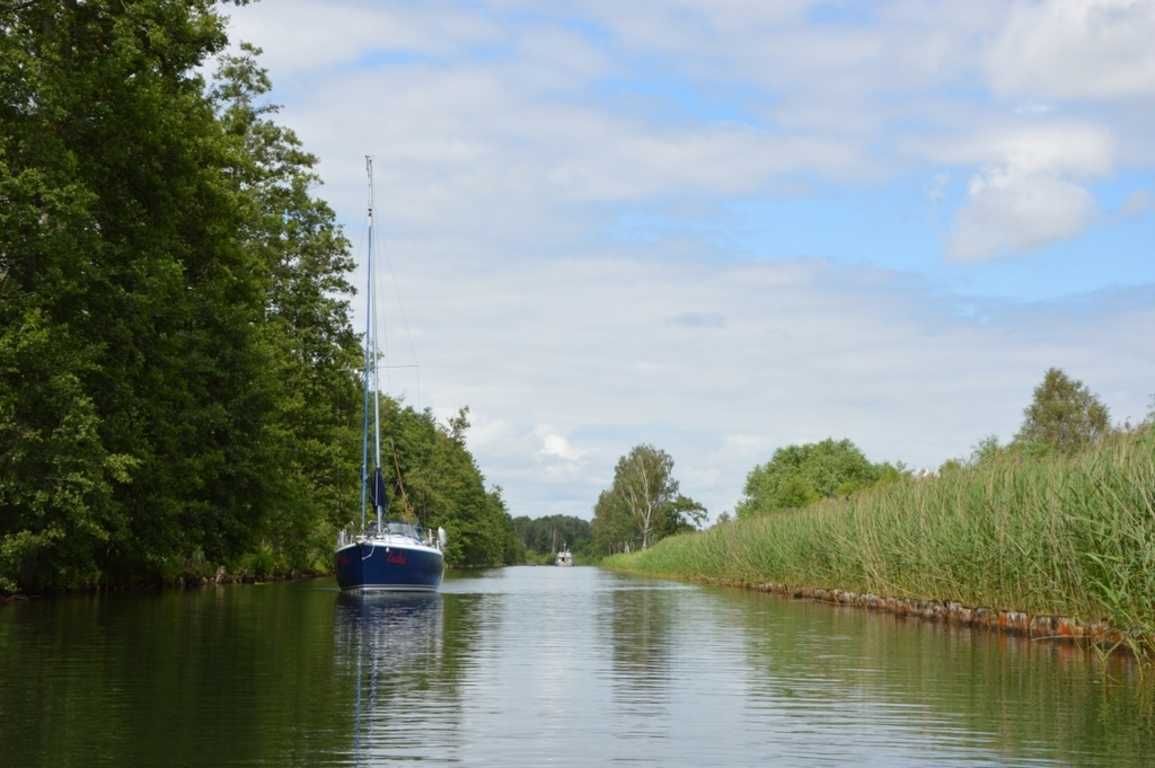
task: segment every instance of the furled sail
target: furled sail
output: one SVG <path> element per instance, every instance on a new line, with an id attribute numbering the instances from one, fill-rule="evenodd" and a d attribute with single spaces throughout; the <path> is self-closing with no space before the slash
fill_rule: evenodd
<path id="1" fill-rule="evenodd" d="M 384 477 L 380 467 L 377 467 L 369 484 L 369 496 L 373 506 L 381 509 L 382 518 L 389 509 L 389 501 L 388 494 Z"/>

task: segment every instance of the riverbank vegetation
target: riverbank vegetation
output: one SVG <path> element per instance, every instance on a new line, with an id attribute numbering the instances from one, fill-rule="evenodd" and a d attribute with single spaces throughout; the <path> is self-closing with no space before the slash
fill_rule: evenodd
<path id="1" fill-rule="evenodd" d="M 57 589 L 203 578 L 225 571 L 258 575 L 327 568 L 333 533 L 358 516 L 361 347 L 350 323 L 352 257 L 332 210 L 316 196 L 315 162 L 266 102 L 270 82 L 249 48 L 227 54 L 226 23 L 215 0 L 33 2 L 0 3 L 0 433 L 0 591 Z M 489 489 L 464 445 L 465 417 L 441 426 L 429 415 L 386 401 L 393 492 L 404 513 L 448 529 L 450 565 L 496 564 L 514 557 L 515 537 L 499 491 Z"/>
<path id="2" fill-rule="evenodd" d="M 1105 429 L 1106 410 L 1083 385 L 1052 369 L 1037 390 L 1017 438 L 1008 446 L 985 440 L 969 459 L 947 462 L 936 473 L 904 474 L 845 497 L 834 496 L 795 510 L 760 508 L 756 495 L 747 495 L 748 511 L 735 521 L 720 523 L 707 531 L 668 538 L 651 549 L 605 560 L 610 568 L 655 575 L 844 590 L 890 597 L 927 599 L 1109 623 L 1142 648 L 1155 634 L 1155 473 L 1155 423 Z"/>

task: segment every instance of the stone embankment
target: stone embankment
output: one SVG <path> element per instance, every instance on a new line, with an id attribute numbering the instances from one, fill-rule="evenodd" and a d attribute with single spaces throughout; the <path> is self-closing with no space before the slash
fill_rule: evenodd
<path id="1" fill-rule="evenodd" d="M 706 583 L 777 594 L 797 599 L 806 599 L 891 613 L 897 616 L 982 628 L 1037 639 L 1085 642 L 1102 647 L 1136 649 L 1135 638 L 1104 622 L 1087 622 L 1065 617 L 968 606 L 953 602 L 887 597 L 835 589 L 801 588 L 771 582 L 757 583 L 720 579 L 704 579 Z"/>

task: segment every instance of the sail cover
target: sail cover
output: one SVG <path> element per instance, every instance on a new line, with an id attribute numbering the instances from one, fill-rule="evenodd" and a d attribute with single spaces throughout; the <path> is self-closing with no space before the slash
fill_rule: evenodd
<path id="1" fill-rule="evenodd" d="M 388 510 L 389 502 L 386 484 L 381 469 L 377 467 L 369 484 L 369 493 L 373 506 L 381 508 L 383 512 Z"/>

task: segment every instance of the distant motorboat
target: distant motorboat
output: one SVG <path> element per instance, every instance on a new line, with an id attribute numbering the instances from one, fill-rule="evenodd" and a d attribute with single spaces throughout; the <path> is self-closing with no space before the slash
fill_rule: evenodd
<path id="1" fill-rule="evenodd" d="M 566 548 L 564 548 L 556 554 L 555 565 L 563 567 L 568 567 L 574 565 L 572 553 Z"/>
<path id="2" fill-rule="evenodd" d="M 342 590 L 377 591 L 437 591 L 443 576 L 446 532 L 439 527 L 435 533 L 405 521 L 387 521 L 385 517 L 389 506 L 388 494 L 382 468 L 381 455 L 378 358 L 373 253 L 373 182 L 372 157 L 366 157 L 366 166 L 369 184 L 367 271 L 368 275 L 367 315 L 363 380 L 363 416 L 360 519 L 360 530 L 352 533 L 343 530 L 339 533 L 335 555 L 335 567 L 338 584 Z M 375 524 L 367 526 L 366 501 L 371 503 L 375 512 Z M 372 419 L 374 452 L 370 456 L 369 424 Z"/>

